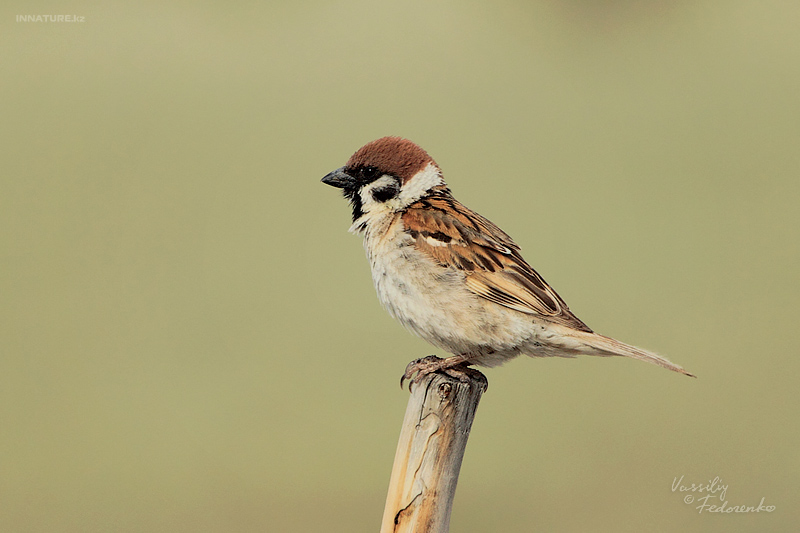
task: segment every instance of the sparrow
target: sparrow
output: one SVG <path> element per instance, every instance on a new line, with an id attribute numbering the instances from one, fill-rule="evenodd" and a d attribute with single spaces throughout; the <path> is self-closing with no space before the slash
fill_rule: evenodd
<path id="1" fill-rule="evenodd" d="M 533 357 L 622 356 L 645 361 L 693 377 L 688 371 L 658 355 L 594 332 L 572 312 L 562 298 L 522 257 L 519 246 L 499 227 L 455 199 L 443 178 L 441 169 L 425 150 L 408 139 L 390 136 L 375 140 L 358 149 L 343 166 L 324 176 L 321 182 L 342 190 L 352 209 L 351 233 L 363 235 L 365 248 L 378 298 L 387 311 L 406 328 L 452 356 L 443 359 L 431 356 L 411 361 L 401 379 L 415 383 L 431 372 L 443 371 L 464 380 L 470 365 L 494 367 L 522 354 Z"/>

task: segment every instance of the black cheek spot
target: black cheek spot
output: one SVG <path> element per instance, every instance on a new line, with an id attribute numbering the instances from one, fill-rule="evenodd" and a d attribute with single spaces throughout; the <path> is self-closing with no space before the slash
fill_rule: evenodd
<path id="1" fill-rule="evenodd" d="M 372 191 L 372 196 L 375 201 L 380 202 L 385 202 L 395 197 L 399 194 L 400 190 L 399 184 L 394 183 L 385 187 L 377 188 Z"/>

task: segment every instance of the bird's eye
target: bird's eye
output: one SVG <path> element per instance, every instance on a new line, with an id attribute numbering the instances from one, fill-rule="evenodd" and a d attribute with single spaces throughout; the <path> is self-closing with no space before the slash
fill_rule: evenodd
<path id="1" fill-rule="evenodd" d="M 375 167 L 371 166 L 362 167 L 361 172 L 363 179 L 367 182 L 371 182 L 378 178 L 381 174 L 379 170 Z"/>

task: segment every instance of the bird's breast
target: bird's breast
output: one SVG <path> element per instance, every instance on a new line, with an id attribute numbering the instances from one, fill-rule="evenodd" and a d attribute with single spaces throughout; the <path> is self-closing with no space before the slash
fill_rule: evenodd
<path id="1" fill-rule="evenodd" d="M 509 349 L 516 346 L 528 333 L 530 320 L 523 315 L 503 308 L 478 296 L 466 287 L 464 272 L 441 266 L 414 246 L 414 240 L 404 232 L 399 224 L 394 224 L 382 236 L 366 234 L 365 245 L 378 298 L 387 311 L 405 327 L 429 342 L 452 353 L 461 354 L 483 351 L 490 347 Z"/>

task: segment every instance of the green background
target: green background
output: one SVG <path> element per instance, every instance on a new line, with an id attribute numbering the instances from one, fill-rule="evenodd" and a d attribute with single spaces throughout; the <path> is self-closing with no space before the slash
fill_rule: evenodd
<path id="1" fill-rule="evenodd" d="M 524 255 L 592 329 L 664 354 L 698 375 L 696 381 L 640 362 L 620 359 L 532 360 L 525 357 L 486 372 L 491 385 L 480 406 L 463 465 L 451 521 L 453 532 L 504 531 L 788 531 L 799 524 L 798 307 L 800 296 L 800 8 L 794 2 L 580 1 L 253 2 L 5 3 L 0 17 L 0 532 L 342 532 L 377 531 L 407 395 L 397 385 L 407 361 L 437 351 L 396 324 L 377 303 L 359 238 L 347 234 L 349 211 L 339 193 L 318 181 L 364 143 L 387 134 L 418 141 L 437 160 L 457 197 L 507 230 L 522 247 Z M 722 478 L 731 505 L 776 505 L 772 514 L 701 514 L 670 486 L 682 474 L 686 483 Z M 86 17 L 83 23 L 16 23 L 25 14 L 68 14 Z"/>

